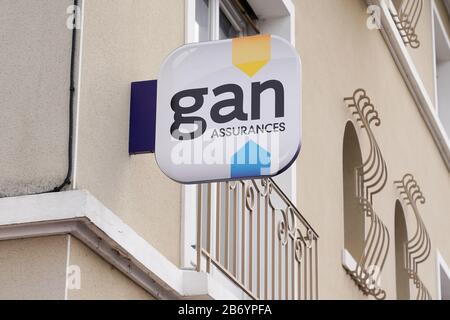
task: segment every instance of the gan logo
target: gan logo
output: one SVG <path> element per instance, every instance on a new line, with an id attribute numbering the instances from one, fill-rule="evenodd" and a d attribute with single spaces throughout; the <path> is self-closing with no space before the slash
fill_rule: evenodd
<path id="1" fill-rule="evenodd" d="M 158 81 L 158 93 L 156 129 L 156 159 L 162 171 L 171 178 L 181 183 L 193 183 L 274 176 L 286 170 L 295 160 L 300 150 L 301 142 L 301 64 L 296 50 L 287 42 L 279 37 L 264 35 L 258 36 L 187 45 L 175 50 L 165 61 L 161 69 Z"/>

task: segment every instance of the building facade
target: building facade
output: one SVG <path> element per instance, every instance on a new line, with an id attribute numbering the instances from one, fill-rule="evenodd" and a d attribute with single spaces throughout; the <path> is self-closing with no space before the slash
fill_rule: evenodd
<path id="1" fill-rule="evenodd" d="M 450 198 L 450 0 L 169 0 L 41 0 L 38 8 L 29 0 L 1 1 L 0 6 L 0 25 L 2 32 L 0 87 L 0 133 L 0 299 L 364 299 L 450 299 Z M 159 171 L 153 154 L 129 155 L 130 83 L 158 78 L 159 66 L 170 52 L 187 43 L 270 33 L 284 38 L 297 48 L 302 64 L 302 149 L 296 162 L 286 173 L 272 179 L 240 181 L 186 186 L 172 181 Z"/>

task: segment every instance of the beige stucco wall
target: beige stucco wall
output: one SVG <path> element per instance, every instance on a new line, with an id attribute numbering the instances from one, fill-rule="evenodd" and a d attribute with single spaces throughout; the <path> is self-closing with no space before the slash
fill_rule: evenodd
<path id="1" fill-rule="evenodd" d="M 1 64 L 0 81 L 0 135 L 2 143 L 0 143 L 0 197 L 19 195 L 50 190 L 61 184 L 66 176 L 67 162 L 70 58 L 72 43 L 72 31 L 66 27 L 66 21 L 69 16 L 65 13 L 69 5 L 73 4 L 73 0 L 40 0 L 37 7 L 28 0 L 0 1 L 0 27 L 2 31 L 0 57 Z"/>
<path id="2" fill-rule="evenodd" d="M 436 298 L 436 274 L 435 259 L 436 249 L 440 250 L 446 261 L 450 261 L 449 233 L 450 219 L 446 216 L 450 203 L 448 196 L 450 188 L 450 175 L 428 130 L 407 88 L 379 31 L 371 31 L 366 28 L 367 15 L 365 1 L 296 0 L 297 26 L 297 46 L 303 61 L 303 135 L 303 147 L 298 162 L 298 203 L 301 210 L 320 235 L 319 259 L 320 263 L 320 298 L 363 298 L 341 266 L 341 250 L 344 244 L 343 223 L 342 156 L 343 136 L 346 122 L 353 118 L 343 102 L 343 98 L 352 95 L 356 88 L 365 88 L 379 112 L 382 123 L 380 127 L 373 129 L 388 167 L 389 177 L 386 187 L 374 200 L 375 210 L 388 227 L 391 238 L 391 246 L 382 279 L 382 286 L 387 289 L 389 299 L 395 298 L 394 215 L 397 192 L 392 182 L 409 172 L 414 174 L 427 198 L 427 203 L 419 208 L 430 235 L 433 247 L 430 257 L 420 268 L 419 273 L 432 295 Z M 414 56 L 421 68 L 430 67 L 432 62 L 429 54 Z M 362 152 L 367 156 L 367 138 L 361 133 Z M 422 34 L 423 47 L 431 44 Z M 407 218 L 410 222 L 413 215 L 407 213 Z M 431 48 L 423 48 L 424 52 L 429 52 Z M 424 70 L 423 74 L 429 74 L 430 70 Z"/>
<path id="3" fill-rule="evenodd" d="M 181 186 L 166 178 L 158 168 L 153 155 L 128 156 L 128 145 L 130 93 L 130 84 L 134 81 L 156 79 L 162 60 L 173 50 L 184 43 L 184 1 L 174 0 L 169 1 L 149 0 L 88 0 L 85 4 L 81 81 L 81 95 L 80 99 L 76 170 L 76 187 L 88 190 L 175 264 L 179 263 L 179 249 Z"/>
<path id="4" fill-rule="evenodd" d="M 56 299 L 60 300 L 65 298 L 66 262 L 67 264 L 67 236 L 55 236 L 53 237 L 37 238 L 20 240 L 0 241 L 0 299 Z"/>
<path id="5" fill-rule="evenodd" d="M 0 299 L 22 299 L 55 300 L 112 299 L 153 300 L 152 296 L 74 237 L 69 235 L 55 236 L 17 240 L 0 241 Z M 66 291 L 66 279 L 74 269 L 67 269 L 68 266 L 77 266 L 80 271 L 80 289 L 68 286 Z"/>
<path id="6" fill-rule="evenodd" d="M 153 300 L 154 298 L 119 271 L 74 237 L 71 236 L 69 250 L 69 266 L 78 266 L 80 271 L 80 289 L 70 289 L 67 296 L 69 300 L 92 299 L 121 299 L 144 300 Z"/>

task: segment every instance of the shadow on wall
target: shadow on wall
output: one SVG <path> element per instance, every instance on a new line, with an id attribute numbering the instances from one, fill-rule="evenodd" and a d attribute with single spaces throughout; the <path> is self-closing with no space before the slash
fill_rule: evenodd
<path id="1" fill-rule="evenodd" d="M 362 156 L 358 137 L 354 125 L 349 121 L 346 126 L 343 145 L 343 174 L 344 210 L 344 239 L 345 249 L 350 252 L 353 257 L 357 258 L 362 257 L 364 245 L 364 215 L 360 208 L 359 202 L 357 198 L 357 176 L 356 172 L 357 168 L 362 167 Z"/>
<path id="2" fill-rule="evenodd" d="M 405 218 L 404 213 L 402 206 L 398 200 L 395 206 L 395 248 L 396 276 L 396 280 L 397 300 L 409 300 L 410 298 L 409 278 L 408 273 L 406 267 L 406 258 L 407 256 L 406 251 L 408 239 L 407 238 L 407 230 Z"/>

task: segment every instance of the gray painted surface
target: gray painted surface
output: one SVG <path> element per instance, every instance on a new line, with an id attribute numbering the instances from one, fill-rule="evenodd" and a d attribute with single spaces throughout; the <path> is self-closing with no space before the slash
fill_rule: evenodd
<path id="1" fill-rule="evenodd" d="M 18 195 L 45 191 L 61 184 L 65 177 L 67 169 L 67 158 L 70 60 L 72 31 L 66 27 L 66 21 L 69 16 L 66 11 L 74 0 L 41 0 L 37 2 L 26 0 L 1 0 L 0 5 L 0 116 L 0 197 Z"/>

